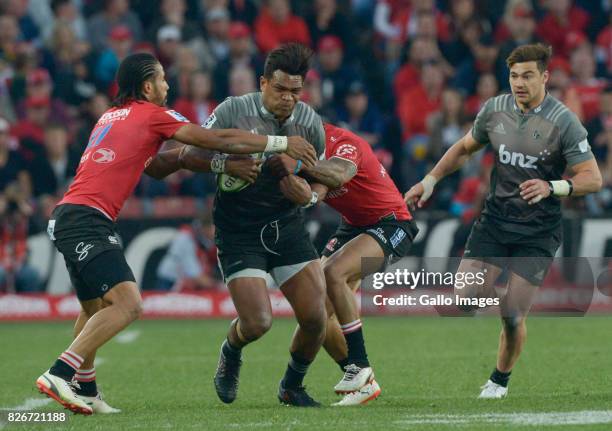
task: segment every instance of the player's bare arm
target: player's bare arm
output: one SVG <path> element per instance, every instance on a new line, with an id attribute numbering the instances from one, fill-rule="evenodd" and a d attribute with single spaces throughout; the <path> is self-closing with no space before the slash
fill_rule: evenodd
<path id="1" fill-rule="evenodd" d="M 329 189 L 327 186 L 317 183 L 308 184 L 304 178 L 291 174 L 282 178 L 280 182 L 280 190 L 287 199 L 298 205 L 308 207 L 316 204 L 324 200 Z"/>
<path id="2" fill-rule="evenodd" d="M 461 168 L 471 155 L 484 147 L 486 145 L 475 140 L 471 131 L 450 147 L 438 162 L 429 174 L 420 182 L 416 184 L 404 195 L 404 199 L 411 209 L 415 209 L 415 201 L 420 209 L 426 201 L 427 201 L 433 192 L 436 183 L 448 175 Z"/>
<path id="3" fill-rule="evenodd" d="M 332 157 L 327 160 L 319 160 L 313 168 L 304 168 L 300 171 L 301 175 L 313 182 L 323 184 L 331 189 L 335 189 L 338 188 L 352 179 L 357 173 L 357 167 L 353 162 L 337 157 Z"/>
<path id="4" fill-rule="evenodd" d="M 572 177 L 568 180 L 548 181 L 537 179 L 528 180 L 520 184 L 520 196 L 531 205 L 536 203 L 548 197 L 552 194 L 559 197 L 568 196 L 581 196 L 599 191 L 602 186 L 602 177 L 595 159 L 591 159 L 575 164 L 569 168 Z"/>
<path id="5" fill-rule="evenodd" d="M 293 158 L 302 160 L 306 166 L 313 166 L 316 161 L 316 153 L 313 147 L 303 138 L 299 136 L 286 137 L 282 136 L 264 136 L 237 129 L 206 129 L 194 124 L 187 124 L 176 131 L 172 138 L 186 144 L 230 154 L 248 154 L 262 152 L 283 152 Z"/>
<path id="6" fill-rule="evenodd" d="M 211 173 L 225 173 L 252 183 L 256 180 L 261 170 L 262 159 L 254 159 L 249 156 L 239 155 L 228 155 L 216 153 L 210 151 L 202 148 L 185 145 L 179 148 L 161 152 L 156 156 L 145 170 L 146 174 L 157 179 L 162 179 L 180 169 L 186 169 L 194 172 Z"/>
<path id="7" fill-rule="evenodd" d="M 357 168 L 353 162 L 337 157 L 333 157 L 328 160 L 319 160 L 313 168 L 305 168 L 300 161 L 282 154 L 268 160 L 268 166 L 275 175 L 282 177 L 293 174 L 299 174 L 312 182 L 323 184 L 332 189 L 337 188 L 349 181 L 357 174 Z"/>

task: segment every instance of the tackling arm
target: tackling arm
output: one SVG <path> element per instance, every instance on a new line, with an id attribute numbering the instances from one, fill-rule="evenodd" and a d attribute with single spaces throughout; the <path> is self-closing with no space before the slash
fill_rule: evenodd
<path id="1" fill-rule="evenodd" d="M 173 138 L 185 144 L 231 154 L 249 154 L 263 152 L 284 152 L 293 158 L 300 159 L 308 166 L 313 166 L 316 161 L 316 154 L 314 148 L 300 136 L 264 136 L 237 129 L 206 129 L 194 124 L 186 124 L 175 132 Z"/>
<path id="2" fill-rule="evenodd" d="M 322 184 L 331 189 L 335 189 L 338 188 L 352 179 L 357 174 L 357 167 L 353 162 L 337 157 L 333 157 L 327 160 L 319 160 L 313 168 L 305 168 L 300 171 L 301 176 L 307 178 L 310 182 Z"/>

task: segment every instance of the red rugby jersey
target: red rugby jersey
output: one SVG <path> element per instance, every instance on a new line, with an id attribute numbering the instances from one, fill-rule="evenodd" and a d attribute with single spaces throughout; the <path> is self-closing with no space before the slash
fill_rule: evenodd
<path id="1" fill-rule="evenodd" d="M 383 217 L 393 214 L 397 220 L 408 220 L 412 218 L 402 196 L 384 168 L 378 160 L 367 142 L 353 133 L 329 124 L 325 124 L 326 142 L 326 159 L 335 157 L 350 161 L 356 165 L 357 173 L 350 181 L 339 188 L 328 192 L 325 202 L 339 212 L 347 223 L 356 226 L 367 226 L 375 224 Z"/>
<path id="2" fill-rule="evenodd" d="M 58 205 L 66 203 L 85 205 L 100 210 L 113 220 L 116 219 L 123 205 L 136 186 L 144 170 L 159 150 L 162 143 L 173 136 L 175 132 L 189 121 L 180 114 L 166 107 L 161 107 L 149 102 L 135 101 L 118 108 L 111 108 L 100 117 L 90 136 L 88 144 L 83 154 L 74 180 Z"/>

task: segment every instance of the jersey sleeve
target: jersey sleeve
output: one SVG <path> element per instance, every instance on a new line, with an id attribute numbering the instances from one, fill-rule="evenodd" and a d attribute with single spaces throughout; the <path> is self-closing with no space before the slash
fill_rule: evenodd
<path id="1" fill-rule="evenodd" d="M 330 152 L 330 158 L 334 157 L 349 161 L 353 163 L 358 167 L 361 161 L 363 152 L 358 142 L 354 142 L 349 136 L 341 135 L 332 148 Z"/>
<path id="2" fill-rule="evenodd" d="M 155 110 L 151 116 L 150 121 L 150 128 L 152 132 L 157 134 L 164 139 L 170 139 L 176 132 L 179 128 L 191 122 L 181 114 L 176 111 L 163 107 Z"/>
<path id="3" fill-rule="evenodd" d="M 482 144 L 489 144 L 490 141 L 487 129 L 487 124 L 490 113 L 491 113 L 492 99 L 489 99 L 484 105 L 481 109 L 476 118 L 473 125 L 471 132 L 473 138 L 478 142 Z"/>
<path id="4" fill-rule="evenodd" d="M 317 115 L 313 123 L 311 134 L 310 144 L 314 147 L 317 154 L 319 160 L 325 159 L 325 142 L 326 138 L 325 136 L 325 132 L 321 118 Z"/>
<path id="5" fill-rule="evenodd" d="M 568 111 L 561 118 L 561 128 L 560 145 L 562 153 L 566 161 L 569 166 L 594 158 L 592 151 L 587 138 L 587 132 L 573 112 Z"/>
<path id="6" fill-rule="evenodd" d="M 228 97 L 220 104 L 215 108 L 213 112 L 201 126 L 208 129 L 214 128 L 215 129 L 224 129 L 233 128 L 234 108 L 233 97 Z"/>

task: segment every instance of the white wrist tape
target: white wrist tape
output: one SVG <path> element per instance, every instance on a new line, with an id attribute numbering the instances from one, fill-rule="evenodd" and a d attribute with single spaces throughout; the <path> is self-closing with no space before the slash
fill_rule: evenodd
<path id="1" fill-rule="evenodd" d="M 264 151 L 267 152 L 285 152 L 288 144 L 288 140 L 286 136 L 281 136 L 267 135 L 267 144 Z"/>
<path id="2" fill-rule="evenodd" d="M 211 161 L 211 172 L 219 174 L 225 172 L 225 163 L 229 155 L 220 153 L 216 153 Z"/>
<path id="3" fill-rule="evenodd" d="M 307 204 L 302 206 L 302 208 L 309 208 L 318 203 L 318 193 L 314 191 L 312 191 L 311 198 L 309 202 Z"/>
<path id="4" fill-rule="evenodd" d="M 553 195 L 556 196 L 567 196 L 570 194 L 571 190 L 570 184 L 568 181 L 564 180 L 558 180 L 556 181 L 550 181 L 551 186 L 552 184 L 553 191 Z"/>

